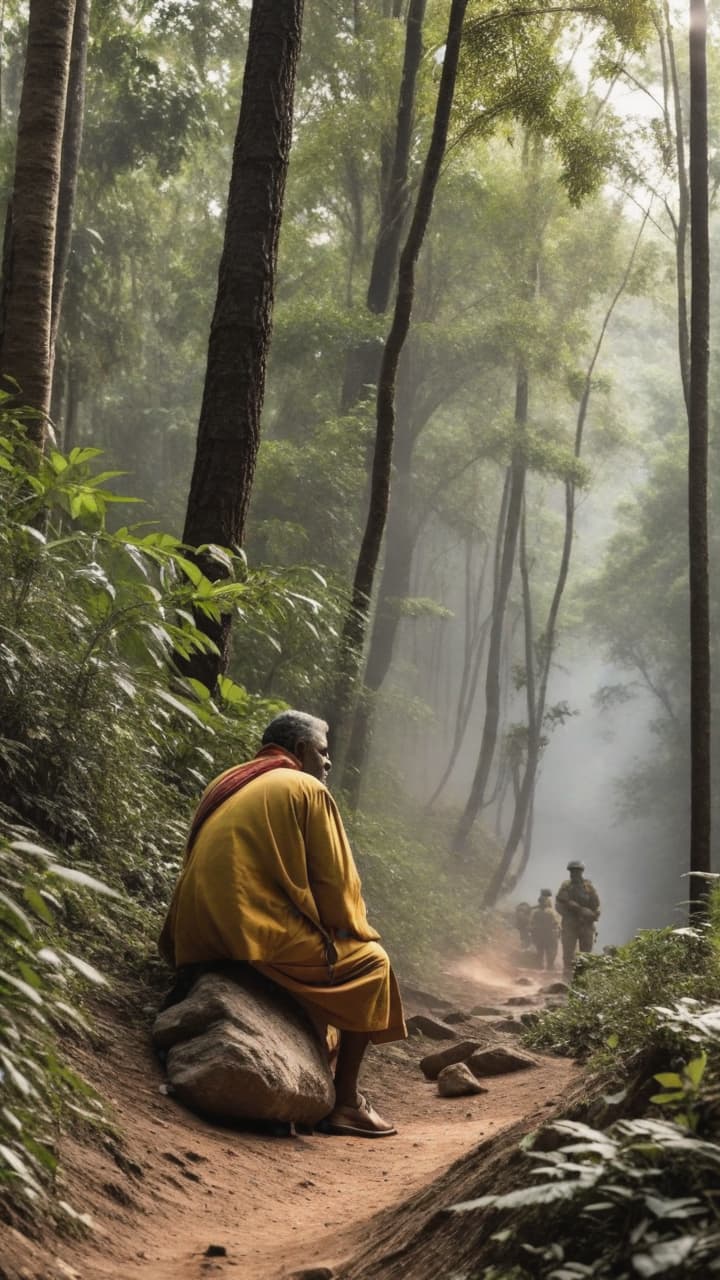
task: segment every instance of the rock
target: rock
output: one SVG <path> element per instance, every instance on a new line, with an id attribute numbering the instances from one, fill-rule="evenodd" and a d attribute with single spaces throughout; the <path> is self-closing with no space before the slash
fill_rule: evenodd
<path id="1" fill-rule="evenodd" d="M 455 1010 L 451 1010 L 451 1011 L 442 1015 L 442 1020 L 449 1025 L 456 1025 L 456 1024 L 468 1021 L 471 1015 L 466 1012 Z"/>
<path id="2" fill-rule="evenodd" d="M 497 1006 L 485 1005 L 476 1005 L 471 1011 L 472 1016 L 502 1016 L 503 1010 Z"/>
<path id="3" fill-rule="evenodd" d="M 430 1008 L 436 1008 L 445 1010 L 449 1010 L 453 1008 L 452 1002 L 407 983 L 402 982 L 402 994 L 406 999 L 421 1003 L 426 1005 Z"/>
<path id="4" fill-rule="evenodd" d="M 155 1046 L 167 1051 L 166 1069 L 174 1097 L 201 1114 L 226 1119 L 314 1124 L 328 1114 L 334 1104 L 334 1085 L 323 1048 L 307 1016 L 286 993 L 246 966 L 234 966 L 226 972 L 202 974 L 185 999 L 158 1014 L 153 1031 Z"/>
<path id="5" fill-rule="evenodd" d="M 563 1009 L 566 1005 L 566 999 L 560 996 L 553 996 L 545 998 L 544 1007 L 548 1010 Z"/>
<path id="6" fill-rule="evenodd" d="M 467 1065 L 476 1076 L 493 1076 L 532 1068 L 539 1064 L 531 1057 L 501 1045 L 497 1045 L 490 1048 L 478 1050 L 467 1060 Z"/>
<path id="7" fill-rule="evenodd" d="M 480 1042 L 476 1040 L 464 1040 L 445 1049 L 426 1056 L 420 1062 L 420 1068 L 428 1080 L 436 1080 L 441 1071 L 451 1065 L 465 1061 L 477 1050 L 481 1047 Z"/>
<path id="8" fill-rule="evenodd" d="M 208 1257 L 227 1257 L 227 1250 L 224 1245 L 210 1244 L 206 1249 L 203 1256 Z"/>
<path id="9" fill-rule="evenodd" d="M 458 1034 L 453 1028 L 443 1021 L 425 1014 L 417 1014 L 410 1017 L 407 1021 L 407 1029 L 410 1034 L 418 1032 L 431 1039 L 439 1040 L 456 1039 Z"/>
<path id="10" fill-rule="evenodd" d="M 563 981 L 557 980 L 544 987 L 541 989 L 543 994 L 554 995 L 567 994 L 570 989 L 569 985 Z"/>
<path id="11" fill-rule="evenodd" d="M 336 1273 L 332 1268 L 325 1266 L 314 1266 L 295 1271 L 291 1273 L 290 1280 L 333 1280 Z"/>
<path id="12" fill-rule="evenodd" d="M 532 980 L 526 977 L 520 976 L 515 981 L 517 986 L 532 986 Z"/>
<path id="13" fill-rule="evenodd" d="M 494 1031 L 499 1031 L 508 1034 L 518 1035 L 523 1033 L 524 1028 L 521 1022 L 513 1018 L 507 1017 L 495 1021 L 491 1024 Z"/>
<path id="14" fill-rule="evenodd" d="M 463 1063 L 456 1063 L 443 1068 L 437 1078 L 438 1092 L 441 1097 L 458 1097 L 487 1092 L 489 1091 L 480 1085 L 469 1068 Z"/>
<path id="15" fill-rule="evenodd" d="M 507 999 L 506 1004 L 508 1006 L 526 1006 L 533 1005 L 535 1002 L 533 998 L 528 996 L 515 996 Z"/>
<path id="16" fill-rule="evenodd" d="M 537 1024 L 540 1019 L 540 1014 L 534 1010 L 532 1011 L 526 1011 L 520 1015 L 520 1021 L 524 1027 L 531 1027 Z"/>

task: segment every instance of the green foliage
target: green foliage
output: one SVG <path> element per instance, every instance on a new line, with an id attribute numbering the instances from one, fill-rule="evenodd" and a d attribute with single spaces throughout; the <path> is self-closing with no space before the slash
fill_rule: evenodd
<path id="1" fill-rule="evenodd" d="M 425 983 L 446 956 L 472 951 L 488 939 L 489 917 L 481 908 L 482 884 L 469 893 L 466 868 L 449 852 L 451 829 L 449 821 L 430 817 L 419 822 L 417 812 L 397 799 L 393 806 L 386 793 L 382 816 L 376 812 L 375 803 L 349 817 L 349 830 L 372 923 L 378 929 L 401 972 Z M 482 848 L 476 851 L 480 866 L 498 854 L 491 839 L 485 836 Z"/>
<path id="2" fill-rule="evenodd" d="M 320 604 L 306 584 L 324 585 L 317 575 L 249 570 L 244 558 L 215 547 L 203 550 L 222 564 L 224 578 L 211 583 L 176 537 L 142 526 L 107 529 L 107 515 L 121 499 L 108 485 L 118 473 L 92 470 L 99 451 L 87 447 L 41 457 L 26 439 L 22 426 L 6 412 L 0 422 L 0 769 L 3 786 L 0 834 L 0 1065 L 7 1105 L 0 1115 L 0 1183 L 13 1199 L 38 1204 L 53 1176 L 58 1125 L 73 1117 L 98 1118 L 98 1102 L 60 1059 L 54 1043 L 58 1029 L 85 1027 L 74 996 L 76 983 L 105 981 L 90 961 L 76 954 L 76 938 L 83 935 L 83 950 L 109 972 L 142 970 L 178 867 L 193 802 L 208 780 L 240 757 L 252 755 L 263 727 L 283 702 L 253 694 L 228 676 L 221 679 L 215 699 L 202 684 L 173 675 L 173 654 L 188 656 L 212 644 L 196 626 L 195 616 L 232 612 L 246 637 L 266 646 L 292 622 L 321 641 Z"/>
<path id="3" fill-rule="evenodd" d="M 614 949 L 611 954 L 589 955 L 579 962 L 565 1007 L 547 1013 L 528 1033 L 528 1041 L 536 1047 L 570 1055 L 593 1056 L 593 1062 L 614 1068 L 621 1063 L 629 1068 L 646 1050 L 648 1040 L 664 1022 L 656 1007 L 681 998 L 712 999 L 720 981 L 720 939 L 710 924 L 702 926 L 641 932 L 632 942 Z M 668 1037 L 666 1029 L 660 1039 Z"/>

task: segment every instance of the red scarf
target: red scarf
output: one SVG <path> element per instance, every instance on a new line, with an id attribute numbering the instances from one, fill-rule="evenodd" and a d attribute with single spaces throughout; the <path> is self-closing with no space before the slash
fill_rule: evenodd
<path id="1" fill-rule="evenodd" d="M 238 792 L 254 779 L 270 771 L 281 767 L 299 770 L 301 766 L 297 758 L 277 746 L 271 744 L 262 748 L 253 760 L 233 767 L 208 787 L 202 798 L 193 818 L 185 853 L 185 861 L 189 857 L 196 839 L 203 824 L 218 808 L 227 799 Z"/>

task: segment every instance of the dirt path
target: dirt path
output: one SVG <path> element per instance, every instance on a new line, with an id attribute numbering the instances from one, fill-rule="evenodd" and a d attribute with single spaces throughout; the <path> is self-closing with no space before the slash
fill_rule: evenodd
<path id="1" fill-rule="evenodd" d="M 214 1127 L 189 1114 L 161 1092 L 162 1075 L 148 1048 L 146 1030 L 123 1026 L 115 1011 L 106 1010 L 98 1019 L 104 1040 L 100 1053 L 78 1050 L 78 1067 L 113 1103 L 122 1141 L 68 1142 L 64 1157 L 69 1198 L 77 1210 L 91 1213 L 96 1229 L 87 1240 L 30 1243 L 13 1235 L 2 1255 L 9 1280 L 120 1280 L 194 1280 L 223 1273 L 253 1280 L 277 1280 L 303 1267 L 334 1265 L 358 1248 L 372 1216 L 416 1191 L 478 1143 L 559 1096 L 579 1072 L 568 1061 L 548 1059 L 536 1070 L 486 1080 L 489 1092 L 473 1098 L 439 1099 L 435 1085 L 425 1081 L 416 1063 L 430 1048 L 424 1039 L 372 1050 L 364 1078 L 375 1105 L 399 1125 L 397 1138 L 373 1141 L 321 1137 L 274 1138 Z M 511 995 L 532 994 L 532 987 L 518 988 L 505 974 L 479 983 L 470 970 L 463 978 L 448 976 L 448 989 L 463 1001 L 501 1003 Z M 204 1254 L 210 1244 L 224 1247 L 227 1255 L 210 1258 Z"/>

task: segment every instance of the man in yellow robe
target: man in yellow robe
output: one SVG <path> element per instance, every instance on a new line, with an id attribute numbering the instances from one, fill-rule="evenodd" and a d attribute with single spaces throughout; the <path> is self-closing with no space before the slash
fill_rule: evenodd
<path id="1" fill-rule="evenodd" d="M 367 919 L 358 873 L 337 806 L 324 783 L 330 768 L 326 723 L 304 713 L 288 710 L 274 719 L 263 735 L 262 748 L 253 761 L 223 773 L 205 791 L 193 823 L 185 859 L 160 938 L 160 950 L 176 969 L 231 960 L 249 963 L 294 995 L 317 1024 L 330 1024 L 341 1031 L 335 1075 L 336 1106 L 324 1125 L 327 1132 L 373 1137 L 395 1133 L 358 1091 L 359 1071 L 368 1043 L 402 1039 L 406 1034 L 399 989 L 387 955 Z"/>

